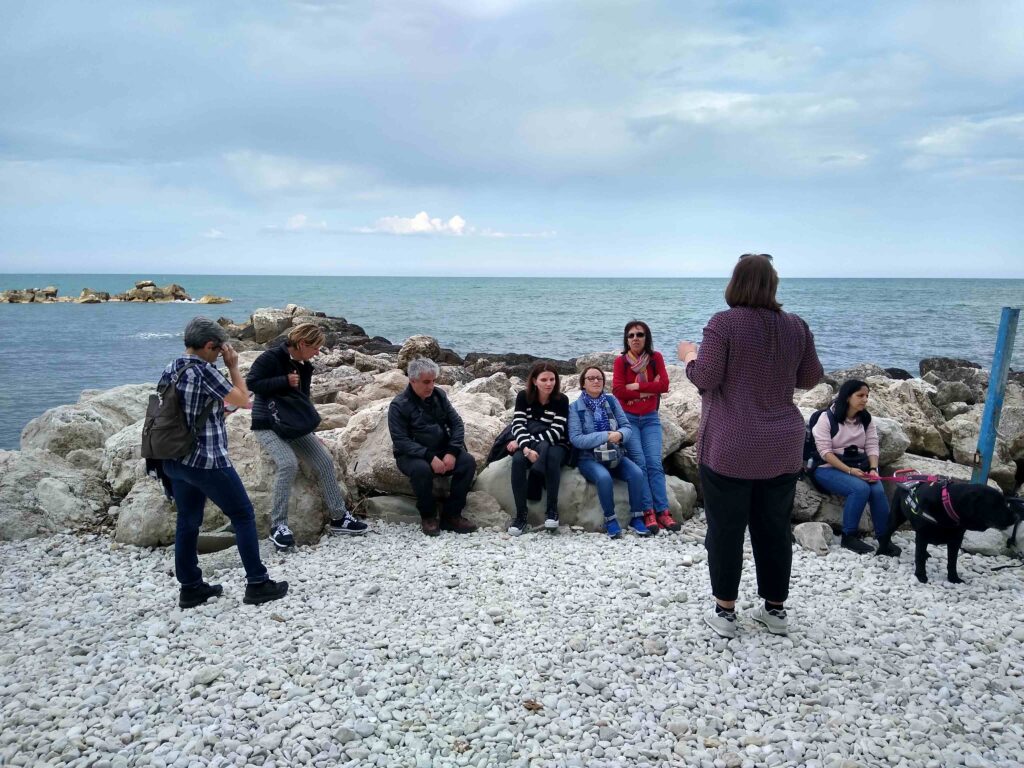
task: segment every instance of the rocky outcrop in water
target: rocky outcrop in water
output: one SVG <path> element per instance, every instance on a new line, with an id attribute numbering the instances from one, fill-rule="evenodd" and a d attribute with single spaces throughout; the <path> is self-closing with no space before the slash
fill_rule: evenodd
<path id="1" fill-rule="evenodd" d="M 161 287 L 151 280 L 136 281 L 134 287 L 122 293 L 112 295 L 104 291 L 97 291 L 87 287 L 83 289 L 78 297 L 59 296 L 57 287 L 50 286 L 45 288 L 13 289 L 0 291 L 0 303 L 65 303 L 96 304 L 110 301 L 121 302 L 141 302 L 146 303 L 180 301 L 192 301 L 191 297 L 183 287 L 174 283 Z M 212 295 L 205 295 L 195 302 L 201 304 L 217 304 L 230 303 L 230 299 Z"/>

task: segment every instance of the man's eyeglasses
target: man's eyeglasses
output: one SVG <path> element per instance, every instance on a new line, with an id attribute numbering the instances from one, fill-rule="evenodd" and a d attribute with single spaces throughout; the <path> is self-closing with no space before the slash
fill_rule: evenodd
<path id="1" fill-rule="evenodd" d="M 770 262 L 773 262 L 773 257 L 769 254 L 762 254 L 748 253 L 740 256 L 739 259 L 741 261 L 748 258 L 753 257 L 761 257 L 766 259 Z"/>
<path id="2" fill-rule="evenodd" d="M 642 332 L 631 332 L 627 334 L 627 339 L 632 339 L 637 338 L 642 339 L 646 337 L 646 333 L 641 331 Z"/>

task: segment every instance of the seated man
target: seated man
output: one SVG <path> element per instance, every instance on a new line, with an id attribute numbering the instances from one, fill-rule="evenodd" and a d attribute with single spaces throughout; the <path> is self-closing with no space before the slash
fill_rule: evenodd
<path id="1" fill-rule="evenodd" d="M 422 531 L 429 536 L 437 536 L 440 529 L 463 533 L 473 533 L 477 527 L 462 516 L 468 492 L 475 473 L 475 460 L 464 448 L 464 422 L 451 405 L 444 391 L 434 387 L 439 368 L 431 359 L 418 358 L 410 361 L 408 368 L 409 386 L 392 400 L 389 410 L 388 423 L 398 469 L 409 477 L 417 499 L 417 506 L 422 519 Z M 433 491 L 433 481 L 436 476 L 452 476 L 450 495 L 444 504 L 442 518 L 439 525 Z"/>

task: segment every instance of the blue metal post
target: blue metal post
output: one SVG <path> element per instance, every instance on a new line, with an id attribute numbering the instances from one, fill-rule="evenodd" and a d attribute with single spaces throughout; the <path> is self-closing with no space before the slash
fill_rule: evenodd
<path id="1" fill-rule="evenodd" d="M 1020 308 L 1003 307 L 995 351 L 991 368 L 990 379 L 980 430 L 977 450 L 974 457 L 974 466 L 971 483 L 985 484 L 988 480 L 1001 412 L 1004 398 L 1010 360 L 1012 355 Z"/>

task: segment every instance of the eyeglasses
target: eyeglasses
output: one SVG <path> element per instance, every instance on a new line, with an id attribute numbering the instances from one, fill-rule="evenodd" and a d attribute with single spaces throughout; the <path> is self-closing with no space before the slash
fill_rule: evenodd
<path id="1" fill-rule="evenodd" d="M 627 339 L 632 339 L 637 338 L 642 339 L 646 337 L 646 333 L 641 331 L 642 332 L 631 332 L 627 334 Z"/>
<path id="2" fill-rule="evenodd" d="M 603 381 L 603 377 L 599 376 L 587 376 L 583 379 L 588 382 Z"/>
<path id="3" fill-rule="evenodd" d="M 770 262 L 773 262 L 773 257 L 769 254 L 762 254 L 748 253 L 740 256 L 739 261 L 752 257 L 761 257 L 766 259 Z"/>

